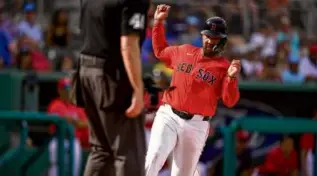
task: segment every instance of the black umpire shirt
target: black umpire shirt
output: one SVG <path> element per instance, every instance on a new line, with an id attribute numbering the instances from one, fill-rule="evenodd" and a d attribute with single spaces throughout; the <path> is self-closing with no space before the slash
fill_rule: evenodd
<path id="1" fill-rule="evenodd" d="M 118 62 L 123 65 L 120 49 L 120 38 L 122 35 L 135 34 L 139 35 L 140 39 L 140 47 L 145 37 L 147 21 L 147 13 L 149 6 L 149 0 L 81 0 L 81 15 L 80 19 L 81 33 L 84 44 L 81 53 L 98 57 L 118 63 Z"/>

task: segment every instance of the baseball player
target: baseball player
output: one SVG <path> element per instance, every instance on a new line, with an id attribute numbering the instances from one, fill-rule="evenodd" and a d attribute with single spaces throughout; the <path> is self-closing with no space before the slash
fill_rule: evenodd
<path id="1" fill-rule="evenodd" d="M 153 47 L 155 55 L 158 58 L 168 66 L 174 70 L 170 86 L 164 93 L 163 98 L 163 103 L 157 112 L 152 129 L 151 136 L 146 158 L 145 170 L 147 176 L 156 176 L 170 153 L 173 152 L 173 158 L 171 176 L 188 176 L 199 175 L 196 169 L 197 164 L 209 132 L 209 118 L 215 114 L 218 100 L 221 100 L 226 106 L 231 107 L 235 105 L 238 101 L 240 96 L 237 78 L 241 68 L 239 60 L 234 60 L 230 63 L 226 58 L 221 55 L 227 40 L 227 26 L 225 20 L 219 17 L 213 17 L 206 20 L 205 29 L 201 31 L 203 47 L 199 48 L 188 44 L 177 46 L 168 46 L 165 37 L 163 21 L 167 18 L 170 6 L 166 5 L 158 5 L 154 17 L 154 24 L 152 33 Z"/>

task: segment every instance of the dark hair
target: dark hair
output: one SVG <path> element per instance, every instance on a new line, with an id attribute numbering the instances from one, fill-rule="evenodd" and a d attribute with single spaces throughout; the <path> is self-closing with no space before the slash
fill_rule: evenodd
<path id="1" fill-rule="evenodd" d="M 288 134 L 284 134 L 281 138 L 281 142 L 283 142 L 287 140 L 288 139 L 292 139 L 293 140 L 292 136 Z"/>
<path id="2" fill-rule="evenodd" d="M 59 24 L 58 20 L 60 19 L 58 19 L 61 13 L 66 13 L 66 11 L 65 10 L 61 8 L 61 9 L 56 10 L 52 16 L 51 23 L 54 27 L 55 26 L 59 25 L 58 22 Z M 68 23 L 68 19 L 66 19 L 65 23 L 61 25 L 65 25 L 65 27 Z"/>

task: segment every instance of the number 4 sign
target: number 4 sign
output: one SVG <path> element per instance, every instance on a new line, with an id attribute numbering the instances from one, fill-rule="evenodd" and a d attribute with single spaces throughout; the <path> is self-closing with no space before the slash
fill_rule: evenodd
<path id="1" fill-rule="evenodd" d="M 134 29 L 144 29 L 144 19 L 145 19 L 144 15 L 142 15 L 139 13 L 134 13 L 132 17 L 131 17 L 129 21 L 129 25 L 133 26 Z"/>

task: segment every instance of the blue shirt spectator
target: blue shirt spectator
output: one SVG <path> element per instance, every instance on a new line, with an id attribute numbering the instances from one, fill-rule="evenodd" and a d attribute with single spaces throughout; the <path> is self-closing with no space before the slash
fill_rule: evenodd
<path id="1" fill-rule="evenodd" d="M 31 38 L 31 39 L 36 41 L 38 42 L 42 41 L 42 33 L 40 27 L 36 25 L 33 25 L 25 21 L 22 21 L 18 26 L 19 31 L 21 36 L 25 35 L 27 37 Z"/>
<path id="2" fill-rule="evenodd" d="M 305 75 L 302 73 L 298 71 L 299 58 L 297 57 L 292 57 L 292 55 L 289 59 L 288 68 L 284 71 L 281 74 L 282 81 L 285 83 L 304 83 L 306 79 Z"/>
<path id="3" fill-rule="evenodd" d="M 2 30 L 8 33 L 9 37 L 13 39 L 15 39 L 17 36 L 18 32 L 17 27 L 13 21 L 9 18 L 5 12 L 4 7 L 0 7 L 0 30 Z"/>
<path id="4" fill-rule="evenodd" d="M 18 29 L 21 37 L 26 37 L 38 43 L 42 41 L 43 39 L 41 28 L 37 25 L 35 23 L 36 17 L 35 10 L 35 4 L 31 3 L 25 4 L 24 11 L 26 15 L 26 19 L 19 23 L 21 24 L 18 25 Z"/>
<path id="5" fill-rule="evenodd" d="M 2 62 L 3 65 L 6 66 L 11 65 L 12 62 L 11 57 L 12 59 L 12 55 L 10 51 L 10 45 L 12 41 L 7 32 L 3 30 L 0 30 L 0 58 Z"/>
<path id="6" fill-rule="evenodd" d="M 279 32 L 278 35 L 278 39 L 277 37 L 278 42 L 282 42 L 286 40 L 289 40 L 290 44 L 290 52 L 289 54 L 293 56 L 294 57 L 295 57 L 299 56 L 300 40 L 299 36 L 297 32 L 292 32 L 288 34 L 287 34 L 283 32 Z"/>
<path id="7" fill-rule="evenodd" d="M 143 62 L 148 62 L 149 58 L 149 56 L 150 58 L 152 54 L 153 55 L 152 39 L 150 38 L 146 38 L 143 43 L 142 46 L 141 51 L 142 49 L 141 56 Z"/>

